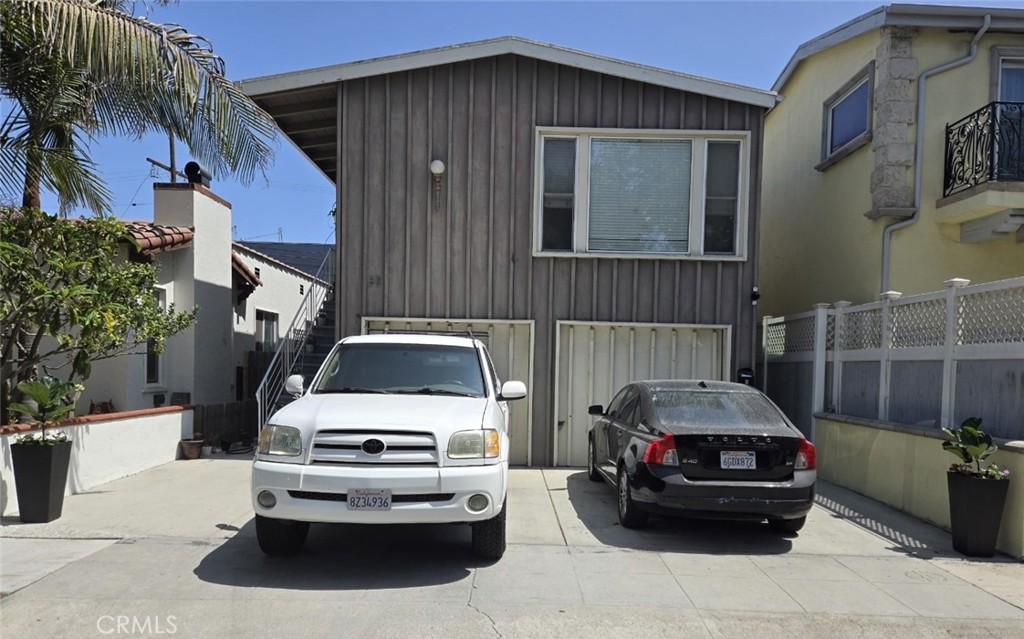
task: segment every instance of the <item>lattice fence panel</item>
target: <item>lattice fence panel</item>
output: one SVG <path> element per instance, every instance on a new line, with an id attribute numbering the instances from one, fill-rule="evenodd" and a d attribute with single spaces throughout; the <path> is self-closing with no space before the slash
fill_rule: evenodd
<path id="1" fill-rule="evenodd" d="M 999 344 L 1024 343 L 1024 287 L 1006 289 L 964 294 L 959 300 L 957 336 L 959 344 Z"/>
<path id="2" fill-rule="evenodd" d="M 827 316 L 826 331 L 826 350 L 831 351 L 835 349 L 836 339 L 836 324 L 834 315 L 831 314 Z"/>
<path id="3" fill-rule="evenodd" d="M 891 329 L 892 327 L 891 347 L 896 348 L 928 347 L 943 346 L 945 339 L 945 299 L 934 299 L 918 302 L 902 303 L 892 306 Z"/>
<path id="4" fill-rule="evenodd" d="M 815 321 L 813 317 L 809 317 L 773 324 L 769 324 L 767 330 L 766 352 L 771 355 L 782 355 L 788 353 L 814 351 L 814 343 Z"/>
<path id="5" fill-rule="evenodd" d="M 841 338 L 841 346 L 843 350 L 864 350 L 881 348 L 881 310 L 876 308 L 860 311 L 850 312 L 844 315 L 843 328 Z"/>

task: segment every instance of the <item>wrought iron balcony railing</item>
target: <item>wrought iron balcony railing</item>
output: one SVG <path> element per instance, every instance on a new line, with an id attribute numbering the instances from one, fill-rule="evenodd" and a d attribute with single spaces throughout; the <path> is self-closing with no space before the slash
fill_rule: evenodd
<path id="1" fill-rule="evenodd" d="M 946 137 L 944 183 L 944 196 L 949 196 L 986 182 L 1024 181 L 1024 144 L 1021 139 L 1024 128 L 1024 102 L 992 102 L 964 118 L 946 127 Z"/>

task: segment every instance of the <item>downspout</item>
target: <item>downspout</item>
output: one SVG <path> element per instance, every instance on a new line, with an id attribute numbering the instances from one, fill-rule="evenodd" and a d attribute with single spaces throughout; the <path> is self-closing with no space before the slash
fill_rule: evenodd
<path id="1" fill-rule="evenodd" d="M 968 55 L 959 59 L 926 70 L 918 76 L 918 92 L 916 126 L 915 163 L 913 214 L 907 219 L 896 222 L 887 226 L 883 233 L 881 278 L 880 295 L 889 290 L 889 276 L 892 233 L 917 223 L 920 214 L 921 202 L 925 112 L 926 80 L 932 76 L 969 63 L 975 58 L 980 40 L 989 29 L 991 22 L 991 15 L 985 15 L 983 24 L 972 40 Z"/>

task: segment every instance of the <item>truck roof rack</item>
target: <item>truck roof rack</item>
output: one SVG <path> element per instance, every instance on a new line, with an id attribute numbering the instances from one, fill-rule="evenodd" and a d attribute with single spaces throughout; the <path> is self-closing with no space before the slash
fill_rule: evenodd
<path id="1" fill-rule="evenodd" d="M 396 330 L 385 327 L 384 329 L 370 330 L 367 334 L 395 334 L 399 335 L 403 334 L 416 335 L 433 335 L 459 337 L 467 337 L 471 339 L 487 340 L 490 336 L 489 331 L 473 331 L 468 329 L 454 330 L 426 330 L 404 329 Z"/>

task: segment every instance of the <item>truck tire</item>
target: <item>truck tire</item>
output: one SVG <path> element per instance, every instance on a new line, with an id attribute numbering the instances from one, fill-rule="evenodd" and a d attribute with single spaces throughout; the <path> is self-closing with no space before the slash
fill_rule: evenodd
<path id="1" fill-rule="evenodd" d="M 481 559 L 498 560 L 502 558 L 506 548 L 506 518 L 508 497 L 506 499 L 501 511 L 493 518 L 472 524 L 472 544 L 474 554 Z"/>
<path id="2" fill-rule="evenodd" d="M 256 529 L 259 546 L 264 553 L 271 556 L 281 556 L 294 554 L 302 548 L 308 535 L 309 523 L 269 518 L 256 515 Z"/>
<path id="3" fill-rule="evenodd" d="M 770 529 L 777 532 L 792 534 L 796 533 L 802 529 L 806 521 L 806 516 L 805 516 L 794 519 L 769 519 L 768 524 Z"/>

